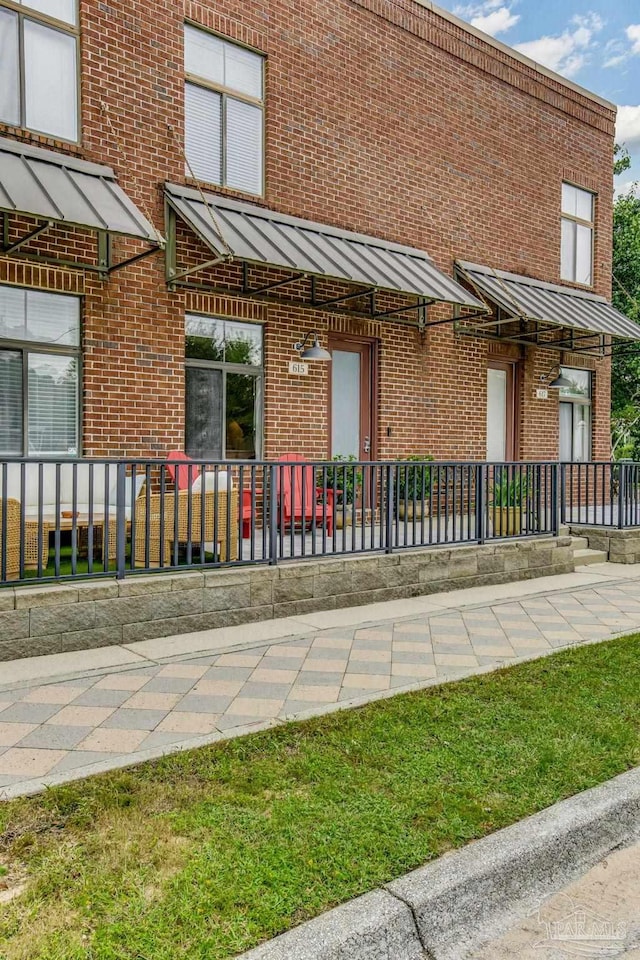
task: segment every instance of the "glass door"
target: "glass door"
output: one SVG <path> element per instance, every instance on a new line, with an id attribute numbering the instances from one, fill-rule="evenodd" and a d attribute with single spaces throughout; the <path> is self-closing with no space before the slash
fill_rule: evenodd
<path id="1" fill-rule="evenodd" d="M 329 347 L 333 357 L 330 367 L 330 458 L 339 457 L 345 459 L 370 460 L 375 458 L 375 443 L 373 414 L 375 407 L 373 399 L 374 381 L 372 366 L 373 346 L 371 342 L 330 336 Z"/>
<path id="2" fill-rule="evenodd" d="M 486 443 L 486 457 L 489 462 L 512 461 L 516 456 L 515 425 L 514 364 L 505 362 L 490 361 L 487 371 Z"/>

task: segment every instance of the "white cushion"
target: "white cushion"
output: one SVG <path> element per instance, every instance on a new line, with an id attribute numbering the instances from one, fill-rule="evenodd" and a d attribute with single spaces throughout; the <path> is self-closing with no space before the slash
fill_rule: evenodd
<path id="1" fill-rule="evenodd" d="M 110 514 L 115 511 L 117 490 L 116 465 L 93 464 L 93 513 L 96 518 L 105 514 L 105 479 L 110 481 L 108 489 L 108 506 Z M 37 517 L 39 509 L 39 471 L 37 462 L 26 463 L 24 509 L 26 517 Z M 49 516 L 56 511 L 56 464 L 44 463 L 42 471 L 42 513 Z M 89 513 L 89 494 L 90 464 L 79 462 L 75 471 L 76 511 L 84 516 Z M 73 463 L 63 463 L 60 467 L 60 511 L 69 511 L 73 508 L 74 474 Z M 7 474 L 7 496 L 21 500 L 21 477 L 19 464 L 9 464 Z M 131 518 L 132 477 L 125 477 L 125 514 L 127 519 Z M 146 479 L 144 474 L 135 477 L 135 499 L 139 496 Z"/>
<path id="2" fill-rule="evenodd" d="M 27 514 L 33 507 L 37 512 L 40 487 L 40 474 L 38 461 L 25 464 L 24 504 Z M 56 497 L 56 463 L 44 463 L 42 467 L 42 499 L 43 509 L 55 509 Z M 60 488 L 59 493 L 61 504 L 71 504 L 73 497 L 74 471 L 72 463 L 62 463 L 60 467 Z M 87 504 L 89 497 L 89 463 L 78 463 L 75 471 L 76 481 L 76 502 Z M 21 500 L 21 464 L 8 464 L 7 477 L 8 496 Z M 100 503 L 104 504 L 105 476 L 105 466 L 97 463 L 93 469 L 93 496 L 95 507 Z M 108 471 L 115 470 L 115 467 L 110 467 Z"/>
<path id="3" fill-rule="evenodd" d="M 215 492 L 216 488 L 219 492 L 223 492 L 233 488 L 233 482 L 227 471 L 221 471 L 217 472 L 209 471 L 204 474 L 205 480 L 205 492 Z M 202 474 L 197 477 L 192 486 L 192 493 L 200 493 L 202 489 Z"/>
<path id="4" fill-rule="evenodd" d="M 128 508 L 130 513 L 132 489 L 132 477 L 128 476 L 125 479 L 125 508 Z M 109 490 L 109 506 L 117 506 L 117 480 L 113 480 Z M 144 474 L 137 474 L 135 478 L 135 499 L 137 499 L 144 484 L 146 479 Z"/>

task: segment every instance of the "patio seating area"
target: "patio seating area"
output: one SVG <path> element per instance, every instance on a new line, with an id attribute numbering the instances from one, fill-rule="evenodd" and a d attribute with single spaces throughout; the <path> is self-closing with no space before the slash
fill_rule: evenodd
<path id="1" fill-rule="evenodd" d="M 0 582 L 35 581 L 114 574 L 120 578 L 137 572 L 278 561 L 459 544 L 555 534 L 562 523 L 619 527 L 636 526 L 640 520 L 640 464 L 587 464 L 400 461 L 386 462 L 311 462 L 293 453 L 276 462 L 256 461 L 195 462 L 174 450 L 168 460 L 0 461 Z"/>

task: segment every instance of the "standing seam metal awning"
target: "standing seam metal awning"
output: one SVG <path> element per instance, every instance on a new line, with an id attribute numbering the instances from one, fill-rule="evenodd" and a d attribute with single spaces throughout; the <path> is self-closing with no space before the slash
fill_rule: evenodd
<path id="1" fill-rule="evenodd" d="M 214 253 L 225 259 L 283 268 L 304 275 L 343 280 L 383 291 L 415 295 L 427 300 L 449 303 L 481 310 L 486 309 L 481 301 L 437 268 L 428 254 L 416 249 L 274 212 L 252 204 L 237 201 L 166 183 L 166 198 L 169 205 Z"/>
<path id="2" fill-rule="evenodd" d="M 158 247 L 164 246 L 164 239 L 117 183 L 115 173 L 111 168 L 6 139 L 0 139 L 0 211 L 13 214 L 24 214 L 49 221 L 111 234 L 117 234 L 141 239 Z"/>
<path id="3" fill-rule="evenodd" d="M 589 292 L 553 284 L 463 261 L 457 261 L 456 266 L 462 275 L 511 317 L 548 323 L 552 325 L 625 339 L 640 340 L 640 326 L 613 307 L 605 298 Z"/>

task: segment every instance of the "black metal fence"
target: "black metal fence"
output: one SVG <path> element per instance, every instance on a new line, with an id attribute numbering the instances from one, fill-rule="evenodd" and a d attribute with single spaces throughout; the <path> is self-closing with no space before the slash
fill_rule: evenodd
<path id="1" fill-rule="evenodd" d="M 191 569 L 381 551 L 386 553 L 416 547 L 467 543 L 555 534 L 561 521 L 632 525 L 640 518 L 640 464 L 561 464 L 550 462 L 507 463 L 406 461 L 362 462 L 289 460 L 285 462 L 232 461 L 88 460 L 77 461 L 16 459 L 0 461 L 0 583 L 9 583 L 130 574 L 161 569 Z"/>
<path id="2" fill-rule="evenodd" d="M 13 460 L 0 462 L 0 578 L 3 582 L 97 576 L 112 571 L 120 578 L 131 572 L 247 563 L 277 563 L 280 559 L 327 556 L 430 545 L 480 542 L 496 538 L 554 533 L 556 465 L 407 462 L 290 462 L 80 461 Z"/>
<path id="3" fill-rule="evenodd" d="M 409 460 L 367 462 L 343 461 L 312 462 L 302 459 L 272 462 L 231 460 L 225 462 L 138 460 L 0 460 L 0 584 L 112 575 L 119 576 L 160 569 L 184 569 L 355 554 L 556 534 L 561 523 L 626 528 L 640 525 L 640 462 L 557 463 L 553 462 L 488 463 Z"/>
<path id="4" fill-rule="evenodd" d="M 560 463 L 561 522 L 567 524 L 613 527 L 623 529 L 640 525 L 640 463 L 629 461 L 608 462 L 603 460 L 583 463 Z"/>

